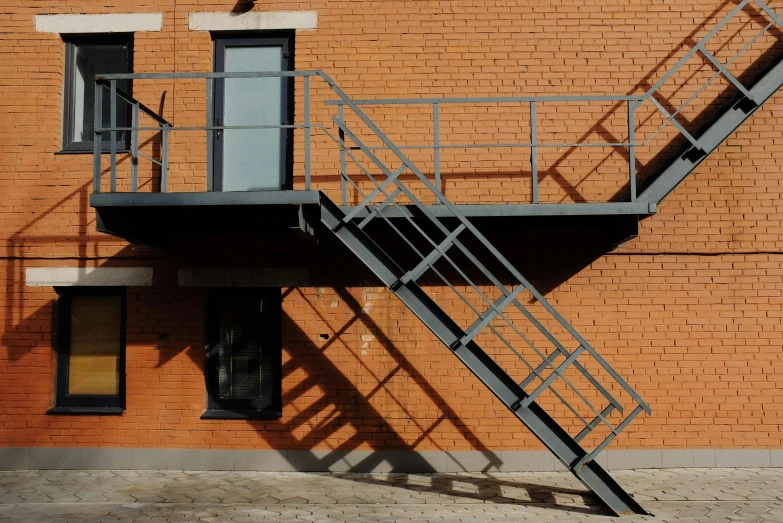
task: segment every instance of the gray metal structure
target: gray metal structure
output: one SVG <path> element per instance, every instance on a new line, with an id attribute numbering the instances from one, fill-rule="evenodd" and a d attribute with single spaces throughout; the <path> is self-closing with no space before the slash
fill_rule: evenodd
<path id="1" fill-rule="evenodd" d="M 594 458 L 638 415 L 651 410 L 641 397 L 527 280 L 474 225 L 470 218 L 498 216 L 627 215 L 646 216 L 655 212 L 657 204 L 783 84 L 783 63 L 773 64 L 746 87 L 726 68 L 781 18 L 760 0 L 743 0 L 643 96 L 537 96 L 527 97 L 394 100 L 352 100 L 324 72 L 117 74 L 97 76 L 96 107 L 101 108 L 103 87 L 111 94 L 112 127 L 103 128 L 96 109 L 93 207 L 106 208 L 231 205 L 266 206 L 290 204 L 309 207 L 299 215 L 312 229 L 335 236 L 366 265 L 563 464 L 616 514 L 646 513 L 598 464 Z M 168 193 L 169 133 L 186 130 L 210 133 L 225 128 L 267 128 L 302 129 L 304 148 L 304 188 L 289 199 L 238 193 Z M 531 205 L 454 205 L 443 195 L 440 155 L 445 148 L 524 147 L 531 149 L 532 184 Z M 540 147 L 611 147 L 627 149 L 629 200 L 584 204 L 540 204 L 538 198 L 537 152 Z M 271 76 L 303 77 L 303 122 L 277 126 L 235 127 L 213 125 L 212 98 L 214 79 L 266 77 Z M 537 140 L 537 107 L 544 103 L 595 102 L 624 103 L 628 110 L 628 141 L 616 143 L 547 143 Z M 455 103 L 504 103 L 527 103 L 530 113 L 530 143 L 443 144 L 440 135 L 440 107 Z M 147 80 L 197 77 L 206 81 L 207 117 L 205 126 L 177 127 L 116 87 L 118 80 Z M 687 142 L 660 174 L 647 178 L 642 193 L 637 193 L 636 148 L 650 142 L 635 142 L 636 110 L 649 101 Z M 364 113 L 363 105 L 430 105 L 433 117 L 433 144 L 398 146 Z M 751 3 L 769 17 L 769 23 L 724 65 L 704 45 Z M 676 120 L 681 111 L 718 76 L 726 78 L 739 92 L 723 113 L 698 132 L 690 132 Z M 660 87 L 696 53 L 701 53 L 718 71 L 675 111 L 667 111 L 658 98 Z M 314 133 L 325 134 L 340 153 L 341 206 L 311 185 L 311 138 Z M 116 132 L 128 129 L 132 134 L 130 193 L 116 193 Z M 325 81 L 337 99 L 327 102 L 338 110 L 331 122 L 314 122 L 310 111 L 312 78 Z M 138 158 L 149 159 L 161 168 L 160 193 L 138 193 Z M 443 310 L 448 308 L 439 292 L 425 292 L 417 282 L 426 274 L 442 284 L 467 312 L 455 320 Z M 159 160 L 140 154 L 138 146 L 140 130 L 160 131 L 162 148 Z M 404 149 L 432 149 L 435 168 L 431 179 L 405 154 Z M 104 133 L 110 134 L 110 192 L 101 187 L 101 144 Z M 405 247 L 406 253 L 383 250 L 384 239 L 366 225 L 376 220 Z M 133 119 L 131 127 L 116 126 L 116 101 L 131 103 Z M 541 406 L 560 402 L 571 419 L 563 426 Z M 348 189 L 361 196 L 360 204 L 347 205 Z M 153 119 L 152 128 L 139 125 L 141 113 Z M 359 122 L 360 130 L 348 124 L 346 113 Z M 348 174 L 349 164 L 360 172 L 360 180 Z M 435 204 L 423 204 L 423 191 Z M 359 137 L 371 135 L 376 146 Z M 113 232 L 111 227 L 98 223 L 102 230 Z M 595 439 L 592 449 L 583 447 Z"/>

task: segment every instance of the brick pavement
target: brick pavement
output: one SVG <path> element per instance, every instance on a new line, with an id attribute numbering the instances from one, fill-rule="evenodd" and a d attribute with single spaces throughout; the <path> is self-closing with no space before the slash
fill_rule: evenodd
<path id="1" fill-rule="evenodd" d="M 384 474 L 132 471 L 0 471 L 0 522 L 67 522 L 142 521 L 159 522 L 294 521 L 609 521 L 594 499 L 569 473 L 504 473 Z M 723 522 L 783 522 L 783 469 L 670 469 L 614 472 L 617 479 L 655 516 L 622 518 L 628 522 L 652 521 Z"/>

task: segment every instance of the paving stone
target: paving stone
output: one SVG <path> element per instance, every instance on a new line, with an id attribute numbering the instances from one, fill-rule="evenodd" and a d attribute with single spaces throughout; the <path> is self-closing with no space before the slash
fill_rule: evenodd
<path id="1" fill-rule="evenodd" d="M 539 521 L 606 521 L 605 512 L 575 478 L 565 473 L 491 473 L 405 474 L 209 472 L 150 471 L 22 471 L 0 473 L 0 521 L 51 522 L 55 521 L 90 522 L 109 521 L 285 521 Z M 685 469 L 615 471 L 612 475 L 656 517 L 636 516 L 622 519 L 626 523 L 638 523 L 650 521 L 733 522 L 763 523 L 783 521 L 783 469 Z"/>

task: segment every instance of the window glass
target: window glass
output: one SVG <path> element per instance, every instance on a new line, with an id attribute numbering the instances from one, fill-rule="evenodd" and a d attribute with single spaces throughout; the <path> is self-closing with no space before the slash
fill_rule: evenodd
<path id="1" fill-rule="evenodd" d="M 75 48 L 73 55 L 73 141 L 93 141 L 94 123 L 95 81 L 95 74 L 127 73 L 128 53 L 128 45 L 110 45 L 74 44 Z M 108 90 L 104 93 L 103 108 L 103 121 L 105 126 L 110 126 L 110 110 Z M 118 122 L 123 122 L 127 117 L 127 104 L 123 102 L 117 104 L 117 114 Z M 118 87 L 125 90 L 128 82 L 118 82 Z"/>
<path id="2" fill-rule="evenodd" d="M 218 350 L 218 394 L 220 399 L 233 400 L 271 399 L 270 365 L 269 354 L 263 350 L 262 316 L 264 300 L 254 295 L 221 300 L 220 323 L 221 340 Z"/>
<path id="3" fill-rule="evenodd" d="M 281 297 L 279 289 L 261 289 L 254 291 L 230 291 L 213 293 L 210 305 L 210 344 L 207 363 L 208 410 L 242 412 L 251 417 L 255 413 L 270 417 L 279 417 L 280 404 L 281 314 Z"/>
<path id="4" fill-rule="evenodd" d="M 95 79 L 96 74 L 131 73 L 132 35 L 121 35 L 102 35 L 91 37 L 76 37 L 71 41 L 66 42 L 66 63 L 65 86 L 66 106 L 64 122 L 64 150 L 91 152 L 94 139 Z M 130 107 L 128 103 L 117 97 L 117 127 L 125 127 L 130 125 Z M 102 119 L 104 128 L 111 126 L 110 109 L 110 91 L 105 87 L 102 94 Z M 117 140 L 121 144 L 127 144 L 129 131 L 117 131 Z M 117 88 L 130 93 L 130 80 L 117 81 Z M 104 134 L 103 141 L 108 146 L 109 135 Z"/>
<path id="5" fill-rule="evenodd" d="M 68 384 L 68 395 L 119 395 L 119 369 L 121 350 L 121 300 L 119 296 L 73 296 L 71 304 L 70 333 L 70 354 Z"/>
<path id="6" fill-rule="evenodd" d="M 125 404 L 125 289 L 106 287 L 66 287 L 56 289 L 59 295 L 57 302 L 57 360 L 55 406 L 47 412 L 54 414 L 90 414 L 122 414 Z"/>

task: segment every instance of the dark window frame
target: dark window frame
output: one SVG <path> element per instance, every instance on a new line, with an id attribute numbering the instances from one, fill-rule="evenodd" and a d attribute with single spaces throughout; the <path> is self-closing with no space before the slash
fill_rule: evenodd
<path id="1" fill-rule="evenodd" d="M 46 414 L 121 414 L 125 411 L 126 379 L 126 289 L 122 287 L 55 287 L 58 297 L 56 304 L 56 317 L 57 335 L 56 339 L 57 359 L 57 366 L 55 374 L 55 407 L 48 410 Z M 71 305 L 73 296 L 118 296 L 120 300 L 120 348 L 119 391 L 118 395 L 78 395 L 68 394 L 70 359 Z"/>
<path id="2" fill-rule="evenodd" d="M 75 119 L 74 110 L 74 84 L 75 78 L 73 69 L 76 47 L 80 45 L 89 45 L 112 44 L 128 46 L 126 72 L 133 73 L 134 32 L 124 33 L 77 35 L 62 35 L 65 46 L 64 91 L 62 147 L 60 153 L 85 154 L 94 153 L 94 140 L 75 141 L 74 124 Z M 126 152 L 130 150 L 130 132 L 125 132 L 125 135 L 117 140 L 117 151 Z M 106 132 L 101 145 L 102 152 L 110 152 L 110 137 Z M 126 122 L 118 121 L 119 126 L 130 126 L 131 111 L 127 110 Z M 132 96 L 132 82 L 129 81 L 125 90 Z M 103 95 L 105 101 L 109 98 L 109 91 L 105 89 Z M 118 104 L 125 103 L 118 98 Z"/>
<path id="3" fill-rule="evenodd" d="M 225 47 L 262 46 L 281 46 L 283 53 L 283 71 L 295 71 L 295 31 L 267 31 L 259 33 L 233 33 L 213 32 L 213 72 L 225 72 Z M 293 190 L 293 159 L 294 129 L 281 129 L 282 135 L 280 185 L 282 190 Z M 282 77 L 285 85 L 281 102 L 281 112 L 284 116 L 283 122 L 294 123 L 295 115 L 295 86 L 294 77 Z M 221 192 L 223 185 L 223 142 L 218 139 L 213 139 L 212 174 L 212 191 Z M 215 83 L 213 102 L 213 113 L 216 122 L 223 117 L 223 103 L 225 92 L 224 82 L 219 78 Z"/>
<path id="4" fill-rule="evenodd" d="M 206 419 L 278 419 L 282 417 L 282 296 L 280 288 L 255 288 L 233 289 L 227 288 L 208 292 L 206 312 L 207 341 L 204 367 L 207 396 L 207 407 L 201 418 Z M 220 400 L 218 396 L 218 358 L 220 339 L 220 309 L 221 299 L 231 296 L 256 296 L 264 300 L 269 300 L 273 305 L 261 319 L 265 345 L 268 346 L 273 384 L 271 402 L 261 409 L 253 408 L 251 400 Z"/>

